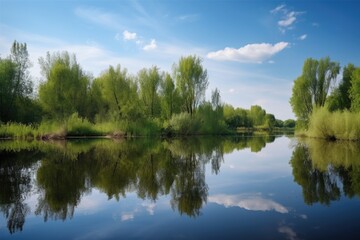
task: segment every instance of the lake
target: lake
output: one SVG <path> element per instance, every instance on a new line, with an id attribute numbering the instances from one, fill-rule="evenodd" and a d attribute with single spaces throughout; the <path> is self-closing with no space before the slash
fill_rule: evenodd
<path id="1" fill-rule="evenodd" d="M 291 136 L 245 135 L 233 137 L 208 137 L 164 140 L 143 138 L 126 140 L 74 140 L 51 142 L 0 141 L 0 239 L 216 239 L 360 239 L 360 143 L 346 142 L 329 142 L 311 139 L 297 139 Z"/>

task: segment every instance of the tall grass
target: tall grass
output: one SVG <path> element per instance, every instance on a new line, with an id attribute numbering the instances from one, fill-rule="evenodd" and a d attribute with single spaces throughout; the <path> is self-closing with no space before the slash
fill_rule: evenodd
<path id="1" fill-rule="evenodd" d="M 319 108 L 315 109 L 310 118 L 308 130 L 305 133 L 305 135 L 312 137 L 335 140 L 360 140 L 360 113 L 356 113 L 347 111 L 341 112 L 340 111 L 334 112 L 330 112 L 325 108 Z"/>

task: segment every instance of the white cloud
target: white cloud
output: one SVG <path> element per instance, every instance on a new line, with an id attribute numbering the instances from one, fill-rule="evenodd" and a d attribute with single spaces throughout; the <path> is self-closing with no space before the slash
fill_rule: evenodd
<path id="1" fill-rule="evenodd" d="M 307 34 L 304 34 L 300 36 L 299 39 L 300 40 L 305 40 L 307 38 Z"/>
<path id="2" fill-rule="evenodd" d="M 280 5 L 270 11 L 272 13 L 276 13 L 282 10 L 285 10 L 283 9 L 287 6 L 285 4 L 281 4 L 283 5 Z"/>
<path id="3" fill-rule="evenodd" d="M 126 30 L 123 32 L 123 38 L 125 41 L 130 40 L 136 40 L 137 38 L 137 34 L 135 32 L 133 33 Z"/>
<path id="4" fill-rule="evenodd" d="M 143 50 L 148 51 L 153 50 L 157 48 L 157 44 L 155 39 L 152 39 L 151 42 L 143 47 Z"/>
<path id="5" fill-rule="evenodd" d="M 227 208 L 230 207 L 238 207 L 243 208 L 247 210 L 254 211 L 269 211 L 273 210 L 279 213 L 288 213 L 288 209 L 280 204 L 272 200 L 263 198 L 258 194 L 250 194 L 232 195 L 221 194 L 217 195 L 209 196 L 208 201 L 214 203 L 218 203 L 216 204 L 222 205 Z"/>
<path id="6" fill-rule="evenodd" d="M 281 20 L 278 21 L 279 30 L 283 33 L 285 33 L 287 29 L 288 30 L 293 29 L 293 25 L 297 22 L 297 16 L 301 15 L 302 14 L 306 12 L 304 12 L 290 11 L 286 6 L 286 5 L 282 4 L 284 5 L 280 5 L 274 9 L 273 8 L 270 12 L 275 15 L 279 15 L 281 16 Z"/>
<path id="7" fill-rule="evenodd" d="M 269 43 L 259 43 L 245 45 L 245 46 L 238 49 L 231 48 L 227 47 L 223 50 L 221 50 L 214 52 L 207 53 L 207 57 L 211 59 L 223 61 L 234 61 L 252 63 L 260 63 L 286 48 L 290 44 L 287 42 L 280 42 L 273 45 Z"/>
<path id="8" fill-rule="evenodd" d="M 296 21 L 295 12 L 290 12 L 292 13 L 287 14 L 285 18 L 282 20 L 278 21 L 278 25 L 281 27 L 288 27 L 294 23 Z"/>
<path id="9" fill-rule="evenodd" d="M 121 216 L 121 221 L 126 221 L 134 219 L 134 213 L 130 212 L 131 213 L 123 213 Z"/>
<path id="10" fill-rule="evenodd" d="M 156 204 L 154 203 L 142 203 L 142 205 L 150 215 L 154 215 Z"/>
<path id="11" fill-rule="evenodd" d="M 278 232 L 285 234 L 286 238 L 290 240 L 296 240 L 298 239 L 297 236 L 296 232 L 291 228 L 288 226 L 281 226 L 278 228 Z"/>

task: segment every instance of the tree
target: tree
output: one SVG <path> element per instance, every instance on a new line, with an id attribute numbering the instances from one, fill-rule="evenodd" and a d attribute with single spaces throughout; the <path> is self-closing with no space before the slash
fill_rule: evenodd
<path id="1" fill-rule="evenodd" d="M 353 64 L 349 64 L 343 68 L 343 76 L 341 82 L 340 82 L 338 87 L 333 90 L 327 101 L 327 105 L 329 110 L 331 111 L 348 109 L 348 111 L 351 107 L 351 101 L 349 92 L 351 85 L 351 78 L 353 73 L 356 68 Z"/>
<path id="2" fill-rule="evenodd" d="M 179 113 L 178 104 L 178 98 L 179 98 L 177 90 L 176 90 L 174 82 L 170 75 L 171 74 L 166 73 L 164 79 L 161 84 L 161 104 L 162 116 L 166 119 L 170 119 L 174 112 L 175 113 Z"/>
<path id="3" fill-rule="evenodd" d="M 0 103 L 1 107 L 0 112 L 0 121 L 6 122 L 11 121 L 22 122 L 26 123 L 31 122 L 35 119 L 34 112 L 38 112 L 35 109 L 35 103 L 31 96 L 33 90 L 33 86 L 28 69 L 31 65 L 26 43 L 18 43 L 15 40 L 10 50 L 10 56 L 5 59 L 0 59 Z M 26 105 L 26 108 L 22 107 Z"/>
<path id="4" fill-rule="evenodd" d="M 349 92 L 350 92 L 351 106 L 351 110 L 356 112 L 360 112 L 360 67 L 358 67 L 353 73 L 351 79 L 351 86 Z"/>
<path id="5" fill-rule="evenodd" d="M 339 63 L 334 62 L 330 61 L 329 56 L 323 59 L 317 60 L 310 58 L 305 60 L 301 76 L 294 81 L 294 85 L 292 91 L 292 96 L 290 100 L 293 110 L 299 121 L 304 127 L 307 127 L 309 117 L 312 112 L 314 106 L 321 107 L 325 104 L 331 84 L 335 81 L 340 69 Z"/>
<path id="6" fill-rule="evenodd" d="M 52 55 L 48 52 L 45 60 L 42 56 L 39 60 L 43 75 L 45 77 L 46 81 L 40 84 L 39 91 L 39 99 L 45 111 L 52 117 L 58 119 L 63 119 L 69 116 L 74 112 L 78 112 L 80 116 L 85 117 L 86 113 L 87 93 L 89 85 L 89 79 L 83 72 L 80 66 L 77 62 L 75 55 L 70 56 L 68 52 L 60 53 L 56 53 Z"/>
<path id="7" fill-rule="evenodd" d="M 14 82 L 16 70 L 16 65 L 9 59 L 0 59 L 0 106 L 1 104 L 0 113 L 0 120 L 6 122 L 12 119 L 13 103 L 11 100 L 12 99 L 14 94 L 13 94 L 15 85 Z"/>
<path id="8" fill-rule="evenodd" d="M 255 106 L 251 106 L 250 111 L 250 117 L 252 120 L 254 126 L 256 126 L 263 125 L 265 122 L 266 111 L 259 106 L 257 105 L 253 105 Z"/>
<path id="9" fill-rule="evenodd" d="M 15 79 L 15 83 L 13 91 L 13 95 L 12 99 L 14 100 L 17 96 L 29 96 L 32 92 L 32 84 L 29 73 L 28 68 L 32 66 L 32 65 L 29 59 L 29 55 L 27 49 L 27 44 L 25 43 L 19 43 L 15 41 L 14 42 L 11 49 L 10 59 L 16 66 Z"/>
<path id="10" fill-rule="evenodd" d="M 183 109 L 191 115 L 195 112 L 200 103 L 204 100 L 205 92 L 208 86 L 207 70 L 204 70 L 201 64 L 202 60 L 196 56 L 190 56 L 186 57 L 181 57 L 178 64 L 174 66 L 174 75 L 176 80 L 176 84 L 179 91 L 180 96 L 183 102 Z"/>
<path id="11" fill-rule="evenodd" d="M 102 90 L 102 94 L 103 98 L 109 109 L 109 113 L 112 117 L 116 121 L 121 119 L 134 120 L 138 118 L 140 113 L 138 96 L 137 91 L 137 84 L 128 75 L 126 69 L 121 70 L 120 65 L 117 65 L 116 69 L 112 66 L 100 76 L 98 81 L 101 83 Z"/>
<path id="12" fill-rule="evenodd" d="M 154 117 L 159 115 L 160 105 L 158 93 L 158 89 L 161 81 L 161 76 L 157 67 L 155 66 L 150 69 L 142 69 L 138 74 L 139 83 L 140 87 L 140 97 L 144 106 L 146 115 L 150 117 Z"/>

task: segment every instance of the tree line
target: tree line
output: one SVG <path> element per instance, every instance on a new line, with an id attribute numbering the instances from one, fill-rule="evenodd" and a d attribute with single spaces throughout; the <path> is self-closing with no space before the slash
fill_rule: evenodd
<path id="1" fill-rule="evenodd" d="M 313 123 L 315 123 L 317 117 L 313 114 L 316 114 L 317 110 L 323 108 L 330 112 L 341 112 L 352 113 L 351 118 L 357 122 L 357 125 L 360 125 L 358 114 L 360 111 L 360 66 L 358 67 L 351 63 L 345 66 L 342 71 L 342 76 L 338 84 L 336 84 L 341 68 L 339 63 L 333 61 L 328 57 L 318 60 L 310 58 L 306 59 L 303 66 L 302 73 L 294 82 L 290 103 L 297 118 L 298 127 L 304 129 L 309 129 Z M 345 114 L 339 116 L 345 116 Z"/>
<path id="2" fill-rule="evenodd" d="M 209 84 L 207 71 L 202 65 L 202 58 L 192 55 L 180 58 L 178 63 L 173 64 L 172 73 L 162 71 L 156 66 L 141 69 L 136 75 L 129 74 L 126 68 L 119 66 L 110 66 L 95 78 L 89 73 L 84 71 L 78 62 L 75 55 L 65 52 L 48 53 L 39 59 L 43 81 L 39 84 L 38 92 L 34 92 L 30 74 L 28 69 L 31 65 L 26 43 L 19 43 L 15 41 L 7 58 L 0 58 L 0 119 L 1 123 L 18 122 L 27 124 L 45 121 L 51 121 L 62 122 L 74 116 L 94 123 L 109 122 L 121 123 L 123 125 L 130 125 L 136 122 L 141 122 L 143 126 L 150 124 L 156 128 L 166 132 L 191 133 L 223 133 L 229 130 L 241 127 L 249 128 L 260 126 L 269 129 L 276 127 L 293 127 L 296 123 L 292 120 L 282 121 L 275 118 L 274 114 L 269 114 L 259 106 L 253 106 L 248 110 L 234 107 L 221 101 L 221 95 L 218 89 L 213 90 L 209 102 L 205 98 L 205 93 Z"/>

